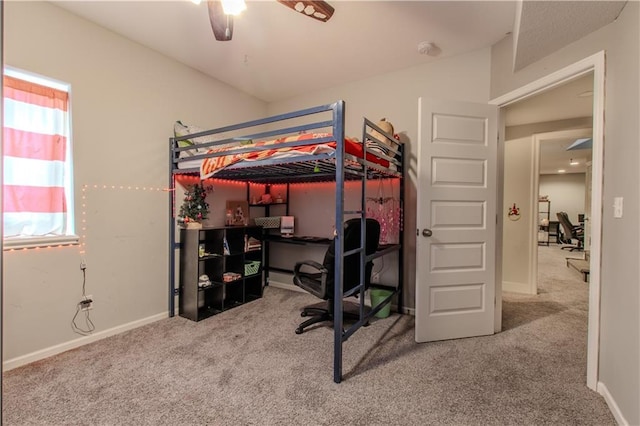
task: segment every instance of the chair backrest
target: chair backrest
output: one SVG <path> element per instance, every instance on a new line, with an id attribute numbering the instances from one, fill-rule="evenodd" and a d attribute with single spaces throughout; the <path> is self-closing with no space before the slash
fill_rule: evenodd
<path id="1" fill-rule="evenodd" d="M 562 226 L 565 235 L 571 238 L 575 238 L 576 237 L 573 225 L 571 223 L 566 212 L 557 212 L 556 214 L 561 226 Z"/>
<path id="2" fill-rule="evenodd" d="M 343 291 L 346 291 L 358 285 L 360 277 L 360 253 L 356 253 L 346 257 L 343 266 Z M 361 237 L 361 220 L 358 218 L 345 221 L 344 240 L 344 252 L 359 248 Z M 365 227 L 366 237 L 366 244 L 365 251 L 367 255 L 372 254 L 377 250 L 379 244 L 380 232 L 380 225 L 375 219 L 367 218 Z M 329 299 L 333 296 L 335 269 L 335 238 L 331 243 L 325 255 L 323 265 L 328 270 L 327 283 L 327 290 Z M 365 284 L 367 287 L 370 283 L 373 263 L 368 261 L 365 267 Z"/>

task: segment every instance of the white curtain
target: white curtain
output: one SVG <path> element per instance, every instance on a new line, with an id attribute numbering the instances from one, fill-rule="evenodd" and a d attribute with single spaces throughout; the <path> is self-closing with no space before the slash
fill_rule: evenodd
<path id="1" fill-rule="evenodd" d="M 11 77 L 4 76 L 4 126 L 3 150 L 4 177 L 3 214 L 4 236 L 57 236 L 66 234 L 68 207 L 65 192 L 65 168 L 68 132 L 68 96 L 67 92 Z"/>

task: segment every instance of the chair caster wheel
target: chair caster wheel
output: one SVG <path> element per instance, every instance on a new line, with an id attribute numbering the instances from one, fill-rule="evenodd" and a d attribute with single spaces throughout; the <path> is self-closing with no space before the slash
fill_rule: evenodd
<path id="1" fill-rule="evenodd" d="M 307 317 L 308 315 L 308 313 L 304 311 L 302 312 L 301 312 L 300 316 L 303 317 Z"/>
<path id="2" fill-rule="evenodd" d="M 296 334 L 301 334 L 303 333 L 303 329 L 301 328 L 296 328 L 295 331 Z"/>
<path id="3" fill-rule="evenodd" d="M 370 322 L 368 321 L 364 324 L 362 325 L 365 327 L 366 327 L 370 326 Z"/>

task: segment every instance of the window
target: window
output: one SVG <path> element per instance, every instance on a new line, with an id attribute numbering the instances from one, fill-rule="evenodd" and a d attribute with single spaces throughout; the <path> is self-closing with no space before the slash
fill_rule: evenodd
<path id="1" fill-rule="evenodd" d="M 3 138 L 3 234 L 5 247 L 32 246 L 78 242 L 74 235 L 70 116 L 69 85 L 13 69 L 5 69 L 3 83 L 4 119 Z"/>

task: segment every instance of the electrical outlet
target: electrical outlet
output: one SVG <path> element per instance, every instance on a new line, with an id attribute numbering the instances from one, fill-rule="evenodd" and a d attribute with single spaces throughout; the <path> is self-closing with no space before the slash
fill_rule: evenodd
<path id="1" fill-rule="evenodd" d="M 89 295 L 82 299 L 79 303 L 80 309 L 83 311 L 91 310 L 93 307 L 93 296 Z"/>
<path id="2" fill-rule="evenodd" d="M 80 264 L 80 268 L 81 270 L 85 270 L 87 266 L 86 263 L 86 261 L 82 260 Z"/>

